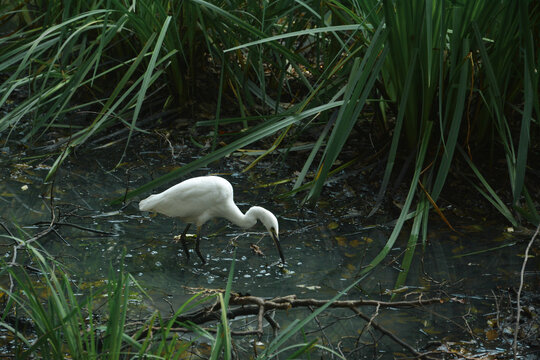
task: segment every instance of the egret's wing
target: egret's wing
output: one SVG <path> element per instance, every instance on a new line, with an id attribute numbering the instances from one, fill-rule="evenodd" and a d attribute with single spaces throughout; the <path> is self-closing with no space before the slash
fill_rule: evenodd
<path id="1" fill-rule="evenodd" d="M 191 222 L 195 222 L 201 215 L 210 209 L 217 207 L 230 198 L 232 199 L 233 193 L 232 187 L 228 181 L 218 177 L 198 177 L 189 179 L 174 186 L 157 195 L 153 195 L 152 200 L 152 210 L 172 217 L 178 217 Z"/>

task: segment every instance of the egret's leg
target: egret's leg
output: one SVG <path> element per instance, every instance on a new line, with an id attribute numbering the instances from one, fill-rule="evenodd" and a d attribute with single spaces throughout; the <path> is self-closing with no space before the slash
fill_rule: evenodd
<path id="1" fill-rule="evenodd" d="M 182 246 L 187 258 L 188 261 L 190 257 L 190 256 L 186 241 L 186 235 L 191 225 L 191 223 L 188 223 L 184 231 L 181 236 L 181 240 Z"/>
<path id="2" fill-rule="evenodd" d="M 206 261 L 200 251 L 199 245 L 200 241 L 200 238 L 201 226 L 198 226 L 197 229 L 196 235 L 196 239 L 195 250 L 197 254 L 204 264 L 206 263 Z"/>

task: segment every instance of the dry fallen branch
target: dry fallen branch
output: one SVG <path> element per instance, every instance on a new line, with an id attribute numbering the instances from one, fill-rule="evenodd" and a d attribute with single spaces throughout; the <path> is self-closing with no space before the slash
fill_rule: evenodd
<path id="1" fill-rule="evenodd" d="M 269 299 L 253 296 L 242 296 L 238 294 L 232 293 L 229 302 L 230 307 L 226 313 L 229 320 L 240 316 L 255 315 L 262 321 L 261 308 L 263 314 L 269 311 L 276 310 L 288 310 L 294 308 L 320 307 L 327 304 L 331 300 L 307 299 L 298 299 L 295 295 L 291 295 Z M 336 301 L 329 305 L 330 308 L 344 308 L 353 309 L 358 307 L 367 306 L 382 308 L 407 308 L 418 307 L 435 304 L 439 304 L 445 301 L 441 298 L 422 299 L 420 296 L 417 300 L 389 302 L 373 300 L 346 300 Z M 177 318 L 177 322 L 191 322 L 195 324 L 202 324 L 214 321 L 219 321 L 221 318 L 221 310 L 217 304 L 213 304 L 212 306 L 199 309 L 190 313 L 182 315 Z M 263 329 L 260 323 L 257 329 Z"/>
<path id="2" fill-rule="evenodd" d="M 275 332 L 279 328 L 279 324 L 269 315 L 269 311 L 280 310 L 289 310 L 293 308 L 307 308 L 311 309 L 327 305 L 331 300 L 307 299 L 300 299 L 295 295 L 291 295 L 267 299 L 255 296 L 243 296 L 232 292 L 226 318 L 232 320 L 239 317 L 248 316 L 257 316 L 257 329 L 242 331 L 231 331 L 232 335 L 237 336 L 256 335 L 260 338 L 263 334 L 263 319 L 265 319 Z M 384 308 L 406 308 L 421 307 L 434 304 L 440 304 L 446 302 L 441 298 L 434 298 L 424 299 L 420 297 L 415 300 L 391 302 L 372 300 L 345 300 L 335 301 L 329 305 L 329 308 L 338 308 L 349 309 L 357 316 L 367 321 L 369 325 L 386 335 L 391 339 L 411 352 L 415 356 L 424 356 L 420 352 L 394 334 L 377 324 L 374 320 L 378 313 L 375 314 L 370 318 L 357 309 L 364 306 L 374 307 L 378 310 Z M 178 316 L 175 320 L 180 326 L 171 328 L 170 331 L 183 333 L 192 331 L 185 324 L 193 323 L 199 325 L 211 322 L 221 321 L 221 309 L 218 302 L 186 314 Z M 135 330 L 148 325 L 141 322 L 132 322 L 127 325 Z M 146 331 L 160 331 L 160 326 L 150 326 Z M 217 290 L 205 289 L 205 293 L 210 294 L 223 291 Z M 216 329 L 206 328 L 211 333 Z M 166 324 L 171 318 L 163 320 Z M 139 336 L 145 336 L 144 332 Z"/>
<path id="3" fill-rule="evenodd" d="M 233 293 L 228 304 L 233 305 L 251 306 L 252 308 L 264 307 L 265 311 L 278 309 L 283 310 L 288 310 L 292 308 L 306 307 L 320 307 L 327 304 L 330 300 L 306 299 L 298 299 L 295 294 L 266 300 L 262 298 L 253 296 L 237 296 Z M 336 301 L 329 305 L 330 308 L 348 308 L 350 309 L 363 306 L 371 306 L 381 308 L 395 307 L 406 308 L 416 307 L 445 302 L 440 298 L 425 299 L 419 298 L 417 300 L 407 301 L 388 302 L 373 300 L 346 300 Z M 253 310 L 253 315 L 256 313 Z"/>

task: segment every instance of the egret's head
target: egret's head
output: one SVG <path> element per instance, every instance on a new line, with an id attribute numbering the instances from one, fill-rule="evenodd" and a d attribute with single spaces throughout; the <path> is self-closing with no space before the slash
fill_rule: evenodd
<path id="1" fill-rule="evenodd" d="M 258 209 L 257 214 L 258 219 L 264 226 L 271 235 L 278 237 L 279 229 L 278 221 L 276 217 L 275 217 L 273 213 L 261 207 L 254 207 Z"/>
<path id="2" fill-rule="evenodd" d="M 277 219 L 273 213 L 261 207 L 256 206 L 251 208 L 248 212 L 250 211 L 254 213 L 258 220 L 262 223 L 269 233 L 273 240 L 276 246 L 279 253 L 281 259 L 284 264 L 285 259 L 279 243 L 279 225 Z"/>

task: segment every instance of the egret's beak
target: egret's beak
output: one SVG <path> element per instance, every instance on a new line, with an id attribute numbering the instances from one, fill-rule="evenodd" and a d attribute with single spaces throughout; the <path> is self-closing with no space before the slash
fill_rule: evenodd
<path id="1" fill-rule="evenodd" d="M 279 241 L 279 237 L 275 230 L 275 229 L 272 228 L 270 234 L 276 246 L 279 253 L 279 255 L 283 263 L 285 263 L 285 258 L 282 251 Z"/>

